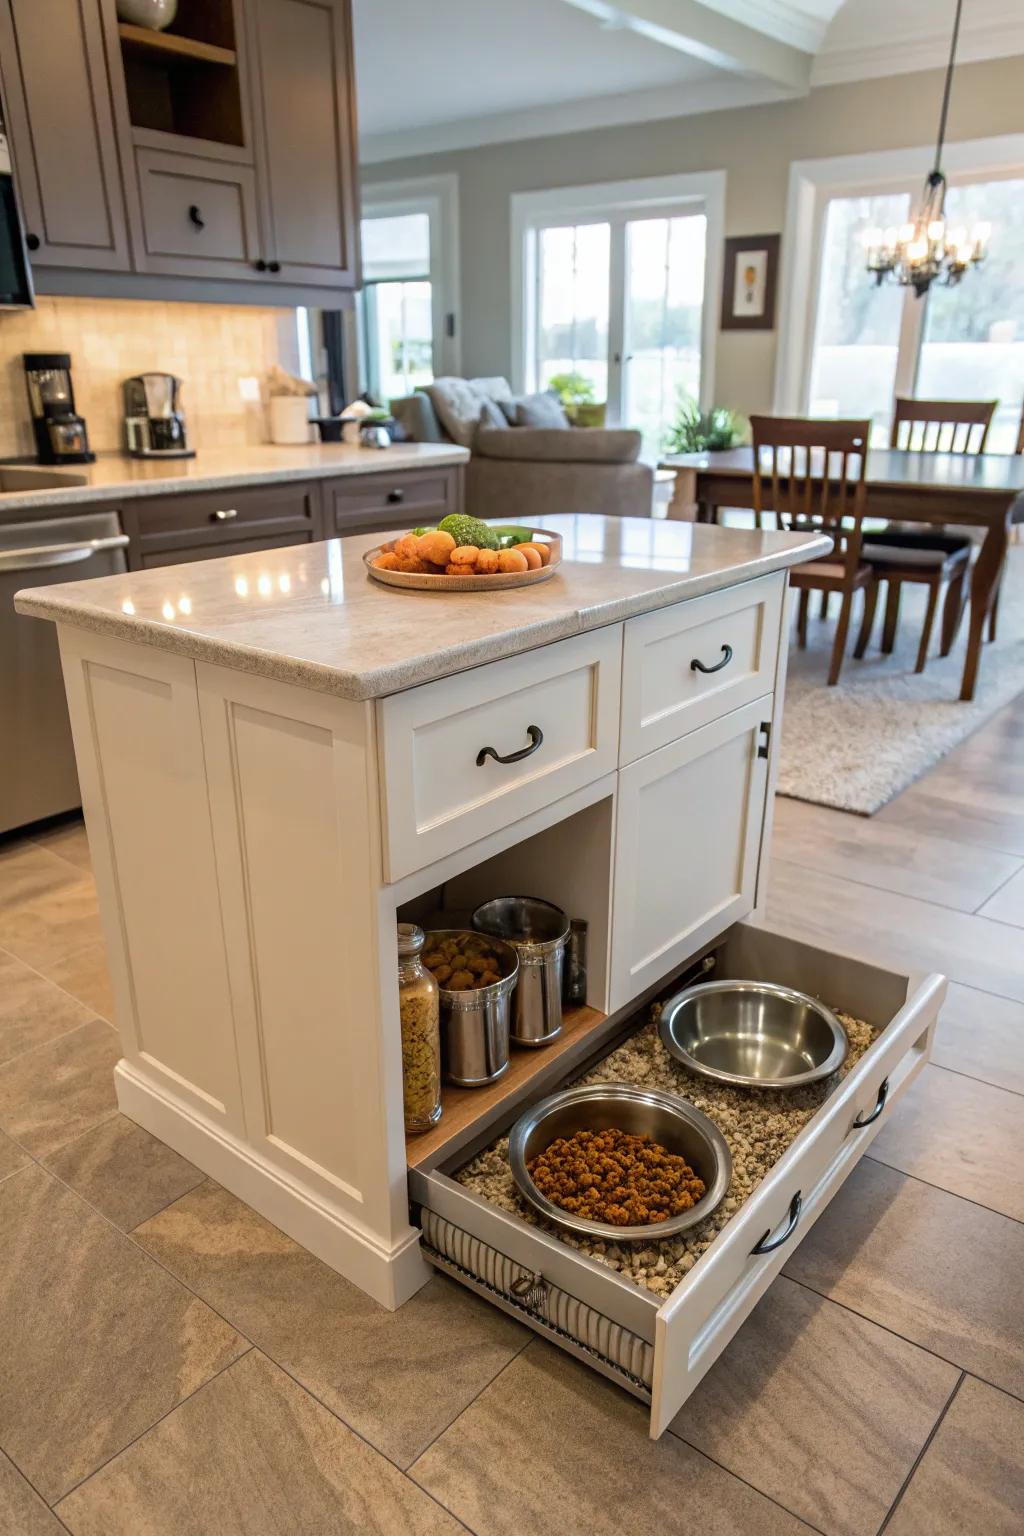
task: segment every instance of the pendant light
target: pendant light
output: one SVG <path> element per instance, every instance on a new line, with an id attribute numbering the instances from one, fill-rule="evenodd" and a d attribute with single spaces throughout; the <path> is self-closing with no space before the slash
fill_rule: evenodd
<path id="1" fill-rule="evenodd" d="M 947 178 L 940 169 L 960 25 L 963 0 L 957 0 L 950 54 L 946 74 L 940 115 L 934 167 L 926 178 L 920 202 L 910 221 L 898 228 L 870 229 L 865 236 L 867 267 L 879 286 L 889 277 L 902 286 L 912 287 L 918 297 L 922 297 L 934 281 L 950 287 L 959 282 L 966 271 L 983 261 L 991 228 L 988 223 L 977 223 L 969 233 L 965 226 L 948 226 L 944 211 Z"/>

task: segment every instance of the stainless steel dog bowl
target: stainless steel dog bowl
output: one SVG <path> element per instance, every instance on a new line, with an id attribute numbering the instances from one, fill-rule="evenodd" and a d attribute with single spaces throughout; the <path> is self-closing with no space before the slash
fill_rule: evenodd
<path id="1" fill-rule="evenodd" d="M 714 1122 L 686 1101 L 662 1091 L 622 1084 L 608 1083 L 570 1088 L 542 1100 L 524 1113 L 511 1129 L 508 1156 L 515 1181 L 524 1199 L 548 1221 L 574 1233 L 621 1242 L 649 1242 L 675 1235 L 699 1223 L 715 1210 L 727 1193 L 733 1173 L 729 1148 Z M 602 1130 L 612 1128 L 636 1135 L 648 1135 L 671 1152 L 683 1156 L 706 1186 L 706 1194 L 688 1211 L 661 1223 L 624 1227 L 581 1218 L 552 1203 L 536 1188 L 526 1165 L 554 1141 L 582 1130 Z"/>
<path id="2" fill-rule="evenodd" d="M 694 985 L 669 1000 L 662 1009 L 659 1030 L 663 1044 L 689 1071 L 717 1082 L 738 1087 L 790 1090 L 821 1081 L 840 1068 L 848 1052 L 848 1037 L 834 1014 L 815 998 L 784 986 L 764 982 L 723 980 Z"/>
<path id="3" fill-rule="evenodd" d="M 518 958 L 514 947 L 488 935 L 488 941 L 500 960 L 502 975 L 497 983 L 469 990 L 450 990 L 439 983 L 443 1062 L 447 1079 L 456 1085 L 468 1087 L 485 1086 L 501 1077 L 509 1067 L 510 999 L 519 974 Z M 426 934 L 425 951 L 432 941 L 463 937 L 478 941 L 481 936 L 464 930 L 432 930 Z"/>

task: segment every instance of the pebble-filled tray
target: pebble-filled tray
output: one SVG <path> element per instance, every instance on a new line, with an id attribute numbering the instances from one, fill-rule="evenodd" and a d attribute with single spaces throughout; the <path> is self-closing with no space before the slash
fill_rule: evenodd
<path id="1" fill-rule="evenodd" d="M 728 1195 L 708 1219 L 678 1236 L 648 1245 L 589 1239 L 567 1233 L 543 1220 L 520 1199 L 508 1161 L 508 1137 L 502 1137 L 452 1176 L 479 1197 L 541 1228 L 656 1294 L 668 1297 L 840 1082 L 871 1046 L 877 1032 L 865 1023 L 834 1009 L 848 1036 L 850 1049 L 843 1066 L 829 1080 L 789 1092 L 735 1089 L 691 1076 L 669 1055 L 658 1036 L 657 1015 L 580 1080 L 585 1083 L 622 1082 L 673 1092 L 701 1109 L 719 1126 L 731 1150 L 734 1174 Z"/>

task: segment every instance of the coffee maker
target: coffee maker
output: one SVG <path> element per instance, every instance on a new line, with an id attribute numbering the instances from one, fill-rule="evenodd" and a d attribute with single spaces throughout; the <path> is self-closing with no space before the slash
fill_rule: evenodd
<path id="1" fill-rule="evenodd" d="M 126 445 L 129 456 L 137 458 L 189 458 L 195 456 L 195 450 L 188 446 L 185 418 L 179 406 L 181 380 L 169 373 L 151 372 L 125 380 L 123 385 L 125 416 Z"/>
<path id="2" fill-rule="evenodd" d="M 68 353 L 24 353 L 23 359 L 38 459 L 42 464 L 82 463 L 95 461 L 95 454 L 89 450 L 85 420 L 75 412 L 70 372 L 71 360 Z"/>

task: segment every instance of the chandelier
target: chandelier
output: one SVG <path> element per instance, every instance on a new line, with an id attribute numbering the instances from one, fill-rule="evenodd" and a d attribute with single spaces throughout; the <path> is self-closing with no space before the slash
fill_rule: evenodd
<path id="1" fill-rule="evenodd" d="M 910 220 L 900 227 L 874 228 L 867 231 L 864 238 L 868 271 L 880 286 L 888 276 L 902 286 L 912 287 L 917 297 L 923 296 L 934 281 L 951 287 L 958 283 L 966 271 L 983 261 L 992 227 L 987 223 L 977 223 L 970 231 L 964 226 L 948 225 L 944 211 L 947 180 L 940 168 L 961 17 L 962 0 L 957 0 L 950 55 L 946 73 L 940 117 L 934 167 L 926 178 L 920 201 Z"/>

